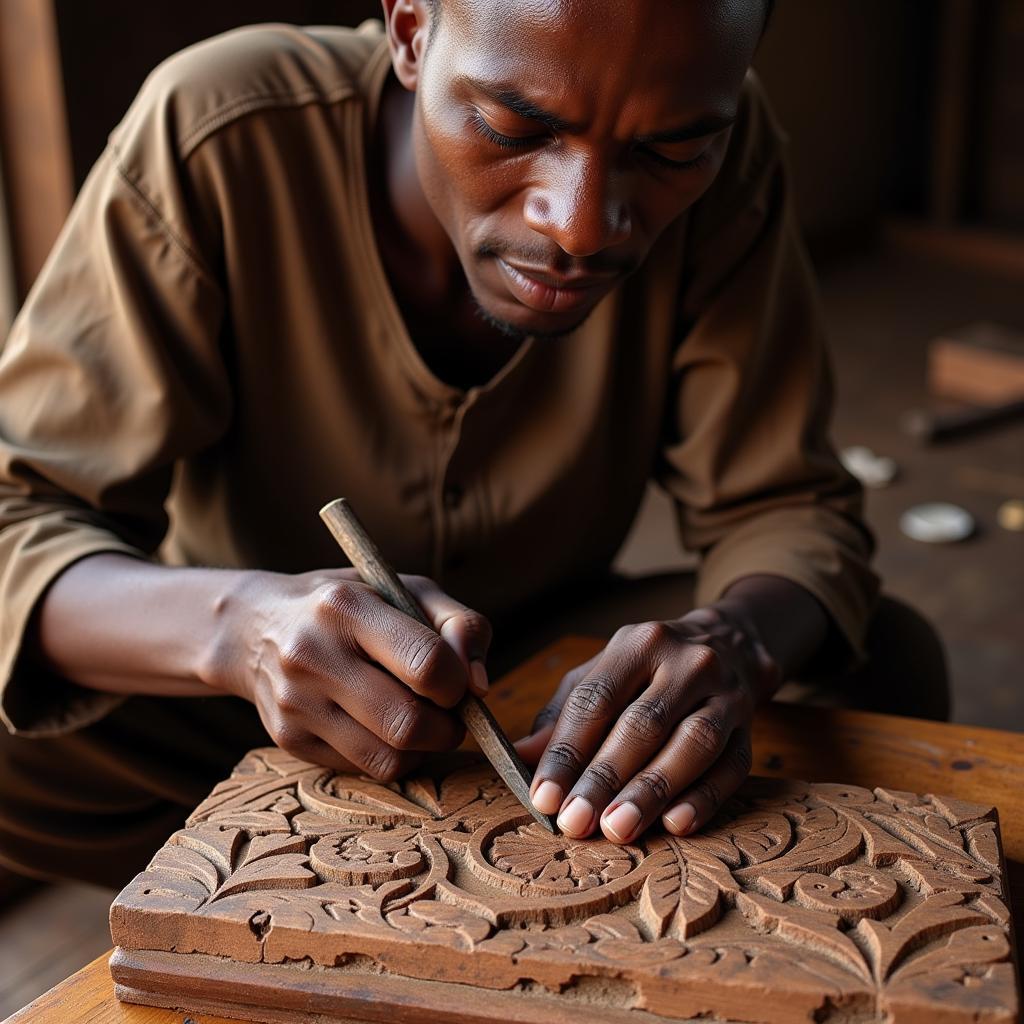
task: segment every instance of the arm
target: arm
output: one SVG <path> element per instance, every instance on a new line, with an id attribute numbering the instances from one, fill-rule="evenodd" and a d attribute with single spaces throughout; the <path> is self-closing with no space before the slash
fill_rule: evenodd
<path id="1" fill-rule="evenodd" d="M 442 637 L 393 611 L 343 569 L 300 575 L 166 567 L 151 561 L 168 527 L 165 507 L 175 465 L 217 446 L 230 426 L 235 395 L 227 362 L 216 191 L 202 167 L 179 158 L 173 142 L 181 128 L 176 84 L 182 76 L 173 69 L 153 76 L 85 184 L 64 232 L 0 354 L 0 705 L 7 728 L 28 735 L 53 735 L 87 725 L 129 694 L 196 695 L 230 692 L 254 701 L 271 736 L 295 755 L 390 777 L 409 763 L 415 750 L 452 746 L 462 729 L 450 712 L 474 674 L 479 678 L 490 632 L 485 621 L 422 580 L 411 583 Z"/>
<path id="2" fill-rule="evenodd" d="M 166 567 L 117 554 L 102 554 L 81 560 L 58 576 L 41 605 L 32 639 L 34 654 L 50 669 L 83 686 L 110 693 L 173 696 L 239 695 L 255 704 L 272 740 L 295 756 L 348 771 L 361 771 L 386 780 L 409 771 L 421 752 L 457 747 L 464 733 L 460 722 L 450 711 L 479 676 L 491 632 L 486 621 L 420 577 L 404 577 L 434 625 L 435 633 L 387 605 L 349 569 L 290 575 L 269 572 Z"/>
<path id="3" fill-rule="evenodd" d="M 676 501 L 682 539 L 703 555 L 695 610 L 676 619 L 622 627 L 598 656 L 569 673 L 521 746 L 523 756 L 538 763 L 533 801 L 574 837 L 600 830 L 612 841 L 629 842 L 660 817 L 667 829 L 682 836 L 702 827 L 746 777 L 751 763 L 750 730 L 757 707 L 813 659 L 840 661 L 858 651 L 877 585 L 868 564 L 872 541 L 859 516 L 861 491 L 837 461 L 827 436 L 832 390 L 821 317 L 811 275 L 797 235 L 777 131 L 756 89 L 751 90 L 719 179 L 690 214 L 687 270 L 679 307 L 688 331 L 676 350 L 658 479 Z"/>

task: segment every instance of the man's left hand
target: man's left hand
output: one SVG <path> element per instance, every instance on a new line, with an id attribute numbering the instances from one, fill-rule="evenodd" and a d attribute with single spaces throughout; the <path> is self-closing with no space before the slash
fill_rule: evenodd
<path id="1" fill-rule="evenodd" d="M 680 619 L 621 627 L 597 656 L 567 673 L 549 704 L 538 715 L 531 734 L 516 743 L 521 757 L 537 766 L 531 794 L 539 811 L 557 815 L 560 830 L 572 838 L 586 838 L 599 828 L 614 843 L 629 843 L 660 817 L 668 831 L 683 836 L 700 828 L 747 777 L 751 763 L 751 726 L 755 708 L 775 691 L 780 681 L 778 667 L 759 640 L 752 625 L 714 606 L 693 611 Z"/>

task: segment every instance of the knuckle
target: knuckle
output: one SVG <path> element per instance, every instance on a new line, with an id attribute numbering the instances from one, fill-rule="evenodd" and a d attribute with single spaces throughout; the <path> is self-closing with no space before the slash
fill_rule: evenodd
<path id="1" fill-rule="evenodd" d="M 581 777 L 581 782 L 594 790 L 606 792 L 618 792 L 622 787 L 620 774 L 614 765 L 606 761 L 594 761 L 586 769 Z"/>
<path id="2" fill-rule="evenodd" d="M 558 769 L 562 769 L 574 773 L 579 772 L 583 759 L 580 751 L 570 743 L 562 741 L 555 743 L 548 747 L 545 757 L 548 764 Z"/>
<path id="3" fill-rule="evenodd" d="M 669 635 L 669 627 L 662 621 L 648 621 L 632 627 L 631 641 L 636 648 L 640 650 L 649 651 L 657 648 L 664 644 Z"/>
<path id="4" fill-rule="evenodd" d="M 363 768 L 367 774 L 378 781 L 387 782 L 395 781 L 401 775 L 401 762 L 395 750 L 383 745 L 379 745 L 368 752 L 363 761 Z"/>
<path id="5" fill-rule="evenodd" d="M 275 723 L 272 733 L 276 745 L 287 752 L 296 756 L 302 756 L 309 742 L 309 733 L 296 723 L 285 719 L 281 719 Z"/>
<path id="6" fill-rule="evenodd" d="M 278 662 L 286 675 L 295 675 L 307 670 L 310 663 L 310 643 L 305 634 L 299 633 L 291 637 L 280 646 L 278 653 Z"/>
<path id="7" fill-rule="evenodd" d="M 717 809 L 720 805 L 722 801 L 722 794 L 719 785 L 712 779 L 708 778 L 700 781 L 694 788 L 694 792 L 700 796 L 709 806 L 712 809 Z"/>
<path id="8" fill-rule="evenodd" d="M 412 678 L 422 685 L 428 684 L 438 670 L 444 642 L 439 635 L 424 630 L 411 641 L 407 652 L 406 663 Z"/>
<path id="9" fill-rule="evenodd" d="M 305 703 L 298 687 L 290 684 L 284 684 L 277 688 L 275 694 L 275 703 L 282 714 L 286 716 L 300 715 L 304 709 Z"/>
<path id="10" fill-rule="evenodd" d="M 659 768 L 649 767 L 637 773 L 634 779 L 634 783 L 659 805 L 666 803 L 673 794 L 673 788 L 669 779 Z"/>
<path id="11" fill-rule="evenodd" d="M 477 639 L 485 646 L 489 644 L 492 634 L 492 628 L 487 618 L 480 613 L 471 609 L 466 609 L 461 615 L 466 631 L 472 636 Z"/>
<path id="12" fill-rule="evenodd" d="M 691 647 L 690 658 L 695 674 L 700 675 L 708 674 L 717 677 L 720 671 L 719 658 L 713 648 L 705 644 L 695 644 Z"/>
<path id="13" fill-rule="evenodd" d="M 712 714 L 706 712 L 702 714 L 691 716 L 686 725 L 686 740 L 702 753 L 710 757 L 717 756 L 725 744 L 726 736 L 725 726 L 721 719 Z"/>
<path id="14" fill-rule="evenodd" d="M 661 696 L 646 698 L 640 698 L 629 705 L 623 712 L 619 720 L 628 738 L 642 744 L 648 744 L 661 738 L 671 725 L 671 716 L 668 704 Z"/>
<path id="15" fill-rule="evenodd" d="M 535 732 L 549 725 L 554 724 L 558 720 L 560 713 L 560 708 L 555 705 L 549 704 L 540 711 L 535 718 L 533 724 L 533 731 Z"/>
<path id="16" fill-rule="evenodd" d="M 362 605 L 362 593 L 359 588 L 344 580 L 326 582 L 317 589 L 316 604 L 318 616 L 321 620 L 344 621 L 360 613 Z"/>
<path id="17" fill-rule="evenodd" d="M 419 723 L 419 711 L 414 701 L 407 701 L 395 708 L 385 724 L 383 739 L 390 747 L 401 750 L 410 749 Z"/>
<path id="18" fill-rule="evenodd" d="M 750 742 L 746 740 L 735 745 L 732 754 L 733 766 L 737 775 L 744 778 L 750 773 L 752 766 L 752 751 Z"/>
<path id="19" fill-rule="evenodd" d="M 628 642 L 637 626 L 633 624 L 626 624 L 617 628 L 610 639 L 609 646 L 613 644 L 618 644 Z"/>
<path id="20" fill-rule="evenodd" d="M 605 718 L 610 715 L 614 707 L 616 698 L 616 686 L 609 677 L 601 675 L 592 675 L 579 683 L 571 692 L 566 702 L 566 708 L 576 719 L 585 721 Z"/>

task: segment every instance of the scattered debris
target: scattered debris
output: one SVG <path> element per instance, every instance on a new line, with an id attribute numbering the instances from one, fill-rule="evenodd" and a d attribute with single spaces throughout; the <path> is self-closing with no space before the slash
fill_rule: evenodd
<path id="1" fill-rule="evenodd" d="M 852 446 L 843 449 L 840 454 L 840 459 L 845 468 L 865 486 L 871 488 L 880 488 L 888 486 L 898 474 L 898 465 L 891 457 L 879 456 L 866 446 Z"/>
<path id="2" fill-rule="evenodd" d="M 935 502 L 915 506 L 905 511 L 900 520 L 900 529 L 908 538 L 927 543 L 950 543 L 964 540 L 975 532 L 975 520 L 968 511 L 961 507 L 949 503 Z"/>
<path id="3" fill-rule="evenodd" d="M 1024 499 L 1011 499 L 1001 504 L 997 512 L 997 521 L 1002 528 L 1009 531 L 1018 532 L 1024 531 Z"/>

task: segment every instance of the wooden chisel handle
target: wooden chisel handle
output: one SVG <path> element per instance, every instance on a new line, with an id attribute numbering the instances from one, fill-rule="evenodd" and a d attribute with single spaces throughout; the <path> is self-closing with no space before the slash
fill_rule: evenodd
<path id="1" fill-rule="evenodd" d="M 365 583 L 371 587 L 388 603 L 430 629 L 434 629 L 420 606 L 385 559 L 345 498 L 330 503 L 320 510 L 321 517 L 342 549 Z M 532 776 L 484 702 L 468 691 L 457 708 L 460 717 L 488 760 L 522 804 L 543 827 L 553 833 L 557 831 L 552 818 L 539 812 L 533 805 L 529 792 Z"/>

